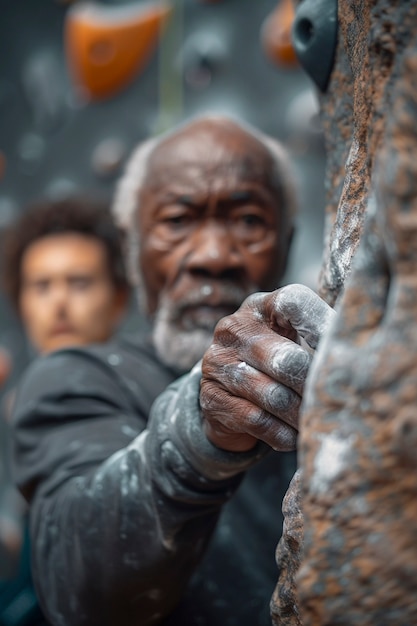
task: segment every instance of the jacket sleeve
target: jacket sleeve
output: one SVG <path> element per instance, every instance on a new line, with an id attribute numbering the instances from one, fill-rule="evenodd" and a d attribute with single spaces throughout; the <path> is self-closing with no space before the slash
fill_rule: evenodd
<path id="1" fill-rule="evenodd" d="M 131 626 L 157 624 L 177 603 L 190 576 L 200 560 L 217 521 L 222 506 L 238 486 L 244 471 L 266 453 L 262 445 L 249 453 L 229 453 L 213 447 L 203 435 L 198 402 L 200 373 L 198 367 L 165 390 L 154 403 L 150 416 L 140 415 L 106 369 L 92 362 L 86 378 L 84 360 L 72 359 L 70 372 L 65 376 L 64 356 L 58 353 L 39 361 L 28 373 L 19 392 L 14 414 L 14 466 L 16 482 L 30 503 L 33 573 L 41 604 L 53 626 Z"/>

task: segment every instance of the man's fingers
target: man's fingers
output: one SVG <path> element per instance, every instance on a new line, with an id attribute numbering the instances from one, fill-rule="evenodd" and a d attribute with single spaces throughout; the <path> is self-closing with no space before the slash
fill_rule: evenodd
<path id="1" fill-rule="evenodd" d="M 265 315 L 269 318 L 271 327 L 276 328 L 278 333 L 280 328 L 292 328 L 306 341 L 311 348 L 316 348 L 320 338 L 327 329 L 335 314 L 333 309 L 313 291 L 304 285 L 292 284 L 273 292 L 265 299 L 259 314 Z"/>
<path id="2" fill-rule="evenodd" d="M 244 448 L 242 442 L 251 442 L 250 437 L 263 441 L 276 450 L 288 451 L 296 448 L 297 430 L 265 410 L 245 399 L 236 397 L 212 384 L 208 381 L 203 381 L 200 399 L 203 415 L 209 415 L 204 424 L 206 434 L 212 442 L 221 447 L 224 439 L 227 449 L 232 449 L 234 438 L 236 442 L 235 450 L 249 449 L 251 446 Z"/>
<path id="3" fill-rule="evenodd" d="M 232 395 L 242 397 L 266 411 L 281 419 L 293 427 L 297 427 L 298 414 L 301 402 L 301 395 L 289 387 L 253 367 L 247 363 L 240 361 L 226 362 L 224 357 L 227 356 L 227 350 L 217 346 L 212 346 L 211 353 L 214 375 L 211 374 L 209 365 L 207 361 L 203 361 L 203 381 L 202 390 L 204 394 L 207 388 L 212 388 L 214 394 L 215 390 L 223 389 Z M 222 360 L 222 365 L 220 369 L 215 368 L 217 359 Z"/>
<path id="4" fill-rule="evenodd" d="M 202 377 L 200 398 L 206 433 L 210 440 L 221 448 L 236 450 L 246 450 L 253 446 L 255 439 L 261 440 L 278 450 L 289 450 L 295 448 L 298 425 L 298 418 L 304 386 L 312 358 L 309 349 L 304 349 L 299 343 L 301 337 L 311 348 L 315 348 L 334 315 L 334 311 L 310 289 L 301 285 L 291 285 L 270 293 L 258 293 L 247 298 L 238 311 L 220 321 L 216 327 L 212 344 L 205 354 L 202 364 Z"/>
<path id="5" fill-rule="evenodd" d="M 276 334 L 273 330 L 266 328 L 255 334 L 249 334 L 243 329 L 234 328 L 232 346 L 226 338 L 230 337 L 229 326 L 234 324 L 233 315 L 221 320 L 221 326 L 216 331 L 216 343 L 213 343 L 206 353 L 203 361 L 203 375 L 208 378 L 215 378 L 233 393 L 237 392 L 235 385 L 231 388 L 228 382 L 241 384 L 244 374 L 250 371 L 244 369 L 245 364 L 265 374 L 274 380 L 283 384 L 301 395 L 311 362 L 311 355 L 299 345 L 290 340 Z"/>

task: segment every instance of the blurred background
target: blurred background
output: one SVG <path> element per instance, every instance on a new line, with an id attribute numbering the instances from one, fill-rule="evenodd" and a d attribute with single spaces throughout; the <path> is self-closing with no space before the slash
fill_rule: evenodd
<path id="1" fill-rule="evenodd" d="M 75 191 L 94 190 L 111 197 L 115 183 L 132 148 L 141 140 L 158 133 L 195 114 L 212 111 L 233 115 L 254 125 L 284 142 L 293 156 L 300 187 L 300 211 L 297 231 L 286 282 L 301 282 L 315 288 L 321 261 L 324 195 L 323 183 L 324 155 L 314 87 L 294 58 L 286 28 L 291 15 L 291 0 L 173 0 L 164 2 L 133 0 L 98 0 L 94 2 L 61 2 L 57 0 L 0 0 L 0 230 L 24 210 L 26 205 L 42 196 L 59 197 Z M 31 355 L 13 311 L 0 292 L 0 344 L 12 354 L 13 370 L 8 385 L 12 385 Z M 134 322 L 130 314 L 122 328 L 128 332 Z"/>

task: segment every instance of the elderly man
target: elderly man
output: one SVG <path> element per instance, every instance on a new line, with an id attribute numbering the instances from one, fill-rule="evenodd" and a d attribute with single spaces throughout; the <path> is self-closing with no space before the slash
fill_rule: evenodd
<path id="1" fill-rule="evenodd" d="M 277 516 L 294 464 L 297 418 L 302 371 L 295 384 L 284 372 L 282 380 L 289 390 L 276 411 L 274 447 L 287 453 L 268 454 L 263 423 L 256 415 L 247 417 L 248 440 L 223 446 L 216 423 L 203 426 L 199 406 L 199 367 L 173 382 L 199 359 L 212 339 L 213 329 L 221 317 L 234 311 L 251 292 L 275 288 L 282 277 L 293 230 L 294 190 L 285 153 L 276 141 L 226 118 L 209 116 L 192 121 L 169 134 L 141 145 L 132 157 L 115 196 L 115 214 L 128 233 L 131 270 L 138 285 L 139 302 L 152 321 L 152 336 L 113 342 L 107 345 L 58 351 L 33 364 L 22 383 L 15 408 L 14 466 L 17 483 L 31 505 L 34 577 L 41 602 L 50 623 L 57 626 L 122 626 L 156 624 L 269 624 L 268 603 L 276 578 L 273 550 L 281 531 Z M 293 353 L 308 361 L 308 352 L 290 341 L 287 357 Z M 227 429 L 239 429 L 239 417 Z"/>

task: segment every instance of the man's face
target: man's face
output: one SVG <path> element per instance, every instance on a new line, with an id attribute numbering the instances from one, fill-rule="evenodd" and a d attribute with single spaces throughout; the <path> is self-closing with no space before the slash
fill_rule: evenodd
<path id="1" fill-rule="evenodd" d="M 200 127 L 198 131 L 186 130 L 161 144 L 151 156 L 147 172 L 146 185 L 141 194 L 138 221 L 140 236 L 140 266 L 149 313 L 155 317 L 155 342 L 162 357 L 180 369 L 186 369 L 201 357 L 211 339 L 214 328 L 220 318 L 235 311 L 247 295 L 258 290 L 268 290 L 276 286 L 284 268 L 289 236 L 287 226 L 282 218 L 278 195 L 271 187 L 271 158 L 259 141 L 234 127 L 223 130 Z M 177 347 L 169 354 L 174 342 Z"/>
<path id="2" fill-rule="evenodd" d="M 125 299 L 124 294 L 118 291 L 111 280 L 104 245 L 92 237 L 74 233 L 50 235 L 36 241 L 29 246 L 22 259 L 21 274 L 20 311 L 27 335 L 36 349 L 43 353 L 60 348 L 105 341 L 111 336 L 123 311 Z"/>

